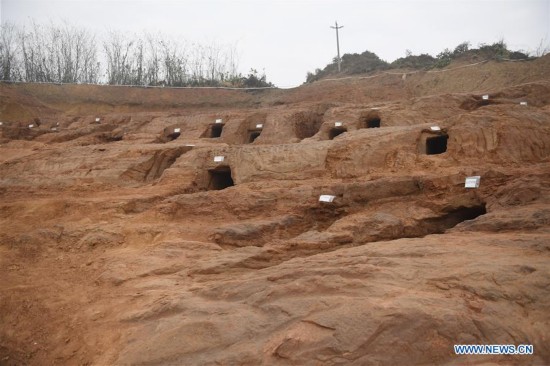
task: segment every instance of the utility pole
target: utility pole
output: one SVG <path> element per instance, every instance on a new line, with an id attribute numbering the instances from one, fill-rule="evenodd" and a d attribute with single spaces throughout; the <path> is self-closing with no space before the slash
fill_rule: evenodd
<path id="1" fill-rule="evenodd" d="M 343 26 L 338 26 L 338 24 L 336 20 L 335 22 L 335 26 L 331 26 L 329 27 L 336 30 L 337 49 L 338 67 L 338 72 L 341 72 L 341 62 L 339 46 L 339 38 L 338 29 L 343 28 Z"/>

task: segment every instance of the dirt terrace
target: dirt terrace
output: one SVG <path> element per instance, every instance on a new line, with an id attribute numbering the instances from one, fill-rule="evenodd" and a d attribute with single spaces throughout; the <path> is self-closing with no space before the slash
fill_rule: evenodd
<path id="1" fill-rule="evenodd" d="M 374 78 L 317 83 L 288 91 L 205 91 L 79 86 L 1 85 L 0 192 L 0 364 L 181 365 L 349 365 L 442 364 L 549 365 L 548 330 L 550 326 L 550 101 L 549 60 L 544 58 L 530 63 L 492 63 L 435 74 L 386 75 Z M 534 356 L 456 356 L 453 344 L 534 344 Z M 482 177 L 478 189 L 465 189 L 464 179 L 475 174 Z M 321 194 L 335 195 L 333 203 L 318 202 Z"/>

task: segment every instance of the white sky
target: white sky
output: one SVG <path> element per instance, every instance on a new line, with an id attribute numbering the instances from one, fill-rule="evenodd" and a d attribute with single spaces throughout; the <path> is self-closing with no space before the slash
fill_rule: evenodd
<path id="1" fill-rule="evenodd" d="M 550 47 L 550 0 L 327 0 L 230 0 L 17 0 L 0 0 L 0 18 L 2 22 L 27 23 L 31 18 L 41 23 L 66 20 L 99 33 L 109 29 L 133 32 L 160 32 L 191 41 L 237 45 L 241 72 L 245 73 L 251 68 L 266 72 L 268 79 L 281 87 L 302 84 L 305 80 L 306 72 L 325 67 L 336 54 L 335 30 L 328 28 L 336 21 L 345 27 L 340 30 L 340 53 L 359 53 L 368 50 L 389 62 L 405 55 L 405 50 L 409 48 L 414 54 L 425 53 L 435 55 L 445 48 L 452 48 L 464 41 L 470 41 L 473 46 L 483 43 L 493 43 L 503 38 L 510 48 L 534 51 L 542 41 L 546 47 Z"/>

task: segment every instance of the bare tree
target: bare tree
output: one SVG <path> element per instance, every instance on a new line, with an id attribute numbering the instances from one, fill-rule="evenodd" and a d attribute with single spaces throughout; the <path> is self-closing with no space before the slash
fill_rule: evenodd
<path id="1" fill-rule="evenodd" d="M 33 23 L 29 29 L 21 28 L 18 33 L 18 39 L 21 58 L 23 80 L 31 82 L 61 82 L 68 83 L 97 82 L 99 77 L 99 65 L 97 61 L 97 46 L 95 42 L 95 36 L 85 29 L 77 28 L 66 23 L 60 26 L 52 24 L 46 26 Z"/>
<path id="2" fill-rule="evenodd" d="M 145 85 L 144 70 L 144 46 L 143 42 L 140 38 L 135 45 L 133 59 L 134 59 L 133 82 L 134 85 Z"/>
<path id="3" fill-rule="evenodd" d="M 105 52 L 107 60 L 107 83 L 112 84 L 129 85 L 131 80 L 132 61 L 132 56 L 134 41 L 120 33 L 112 31 L 110 31 L 107 38 L 102 45 Z"/>
<path id="4" fill-rule="evenodd" d="M 0 78 L 3 80 L 20 80 L 21 76 L 19 65 L 20 60 L 18 56 L 19 50 L 17 39 L 17 30 L 14 24 L 8 23 L 0 25 Z"/>
<path id="5" fill-rule="evenodd" d="M 109 31 L 99 47 L 95 35 L 85 29 L 74 26 L 68 23 L 43 25 L 33 22 L 29 27 L 19 27 L 7 24 L 2 25 L 0 40 L 0 70 L 2 79 L 36 82 L 89 83 L 105 82 L 109 84 L 126 85 L 145 85 L 190 86 L 227 84 L 239 79 L 235 47 L 214 44 L 204 45 L 195 43 L 190 44 L 159 34 L 128 35 L 120 32 Z M 99 57 L 105 61 L 104 70 L 98 61 Z"/>
<path id="6" fill-rule="evenodd" d="M 188 80 L 187 76 L 188 58 L 185 52 L 185 49 L 181 42 L 177 43 L 166 39 L 160 40 L 160 45 L 162 53 L 163 63 L 163 75 L 165 84 L 171 86 L 183 86 L 187 84 Z"/>
<path id="7" fill-rule="evenodd" d="M 537 47 L 534 51 L 531 52 L 531 55 L 535 57 L 541 57 L 549 53 L 550 51 L 550 43 L 548 42 L 546 37 L 541 39 Z"/>
<path id="8" fill-rule="evenodd" d="M 146 37 L 148 49 L 147 57 L 145 62 L 146 68 L 146 79 L 147 85 L 155 86 L 160 84 L 161 63 L 161 59 L 159 47 L 159 38 L 147 33 Z"/>

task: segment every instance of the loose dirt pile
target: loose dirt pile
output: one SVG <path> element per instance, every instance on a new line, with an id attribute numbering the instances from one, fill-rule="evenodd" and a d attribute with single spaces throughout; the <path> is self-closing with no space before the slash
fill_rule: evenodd
<path id="1" fill-rule="evenodd" d="M 186 90 L 44 85 L 0 85 L 0 279 L 0 365 L 34 364 L 331 365 L 462 364 L 549 365 L 550 286 L 550 57 L 527 63 L 491 63 L 443 72 L 319 82 L 289 91 Z M 453 344 L 533 344 L 534 355 L 455 356 Z M 477 190 L 463 187 L 466 176 L 481 176 Z M 336 196 L 332 203 L 318 202 L 321 194 Z"/>

